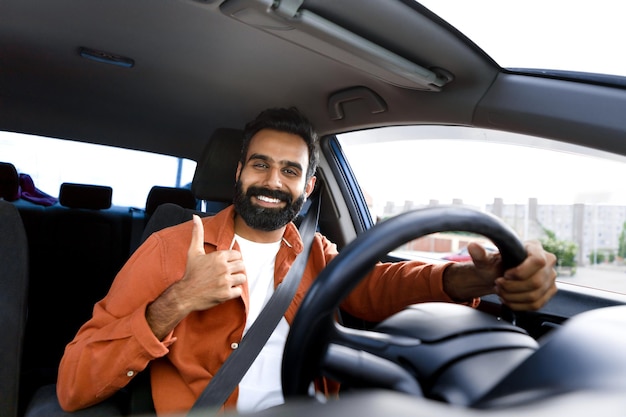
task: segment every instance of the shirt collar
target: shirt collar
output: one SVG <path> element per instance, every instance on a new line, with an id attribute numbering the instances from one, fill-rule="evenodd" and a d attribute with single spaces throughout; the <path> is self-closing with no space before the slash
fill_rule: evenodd
<path id="1" fill-rule="evenodd" d="M 205 229 L 205 243 L 215 246 L 217 250 L 229 250 L 234 236 L 234 220 L 235 214 L 234 205 L 230 206 L 221 211 L 214 216 L 204 218 L 203 221 Z M 283 241 L 285 245 L 292 248 L 296 253 L 300 253 L 303 249 L 303 243 L 297 228 L 291 221 L 286 227 L 283 237 Z"/>

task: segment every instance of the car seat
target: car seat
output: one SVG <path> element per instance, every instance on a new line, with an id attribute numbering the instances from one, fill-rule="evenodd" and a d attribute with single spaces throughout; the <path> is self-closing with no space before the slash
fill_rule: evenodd
<path id="1" fill-rule="evenodd" d="M 28 247 L 26 233 L 17 208 L 10 203 L 0 199 L 0 330 L 2 334 L 0 341 L 0 357 L 2 365 L 0 369 L 0 416 L 13 417 L 18 415 L 18 399 L 22 348 L 27 310 L 26 305 L 28 281 Z"/>

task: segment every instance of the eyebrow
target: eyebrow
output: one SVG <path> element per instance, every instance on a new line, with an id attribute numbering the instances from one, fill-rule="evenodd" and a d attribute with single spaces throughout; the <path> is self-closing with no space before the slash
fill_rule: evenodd
<path id="1" fill-rule="evenodd" d="M 301 172 L 304 171 L 302 166 L 300 163 L 292 161 L 287 160 L 279 161 L 279 163 L 284 167 L 290 167 L 295 168 L 301 171 Z M 270 157 L 266 155 L 255 153 L 253 154 L 252 154 L 248 160 L 248 162 L 252 160 L 260 160 L 268 162 L 274 162 L 274 160 Z"/>

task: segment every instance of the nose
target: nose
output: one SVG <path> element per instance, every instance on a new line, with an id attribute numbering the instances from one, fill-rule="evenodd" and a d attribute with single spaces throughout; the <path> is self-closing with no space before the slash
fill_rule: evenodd
<path id="1" fill-rule="evenodd" d="M 265 180 L 265 184 L 268 188 L 273 189 L 280 189 L 282 188 L 282 184 L 281 175 L 280 169 L 276 168 L 272 168 L 267 171 L 266 179 Z"/>

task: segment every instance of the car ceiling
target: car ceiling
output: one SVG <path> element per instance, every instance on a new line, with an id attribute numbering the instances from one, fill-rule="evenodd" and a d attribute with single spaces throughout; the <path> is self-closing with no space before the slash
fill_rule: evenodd
<path id="1" fill-rule="evenodd" d="M 229 1 L 157 0 L 59 0 L 3 0 L 0 4 L 3 23 L 0 27 L 0 129 L 31 133 L 148 150 L 197 159 L 210 133 L 217 127 L 240 127 L 266 107 L 296 105 L 307 113 L 322 134 L 369 126 L 404 123 L 416 120 L 469 123 L 476 104 L 497 73 L 497 67 L 478 51 L 468 51 L 464 40 L 423 18 L 414 2 L 393 1 L 363 2 L 359 0 L 327 1 L 306 1 L 304 7 L 425 67 L 442 67 L 454 75 L 456 79 L 445 87 L 445 94 L 397 87 L 360 71 L 234 19 L 224 12 Z M 346 103 L 344 120 L 330 120 L 328 109 L 329 95 L 353 87 L 367 87 L 383 99 L 388 109 L 384 113 L 373 114 L 360 103 Z M 78 51 L 82 46 L 134 59 L 134 68 L 124 68 L 80 58 Z M 249 4 L 264 3 L 253 0 Z"/>
<path id="2" fill-rule="evenodd" d="M 532 95 L 502 111 L 499 107 L 510 99 L 498 95 L 512 84 L 498 66 L 469 41 L 431 14 L 412 0 L 367 1 L 357 0 L 283 0 L 275 3 L 270 0 L 59 0 L 1 0 L 0 11 L 3 18 L 0 33 L 0 129 L 114 145 L 198 159 L 212 131 L 220 126 L 240 128 L 264 108 L 295 105 L 305 112 L 323 135 L 367 127 L 413 123 L 436 123 L 479 126 L 518 125 L 520 131 L 534 132 L 524 123 L 527 105 L 540 112 L 542 97 Z M 280 29 L 272 32 L 267 26 L 254 27 L 232 17 L 233 11 L 243 8 L 258 9 L 267 14 L 271 5 L 282 4 L 311 12 L 426 69 L 442 68 L 452 79 L 437 92 L 394 85 L 342 62 L 283 39 Z M 333 96 L 354 88 L 366 89 L 383 102 L 385 111 L 374 111 L 365 101 L 347 99 L 341 106 L 343 119 L 333 119 Z M 80 58 L 79 47 L 85 47 L 133 59 L 134 67 L 126 68 Z M 612 148 L 612 137 L 625 129 L 620 125 L 606 130 L 610 137 L 599 147 Z M 565 135 L 561 132 L 552 132 L 555 138 Z M 622 119 L 610 114 L 611 122 Z M 570 132 L 582 136 L 579 128 Z M 486 107 L 478 108 L 483 98 Z"/>

